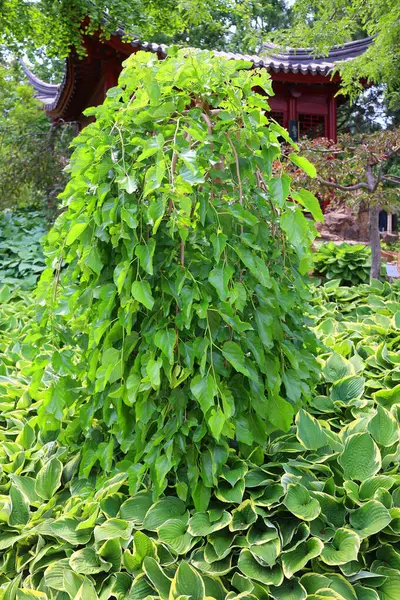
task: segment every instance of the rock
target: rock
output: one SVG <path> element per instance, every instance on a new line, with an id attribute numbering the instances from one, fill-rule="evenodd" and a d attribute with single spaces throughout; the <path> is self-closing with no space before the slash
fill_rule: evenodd
<path id="1" fill-rule="evenodd" d="M 382 241 L 386 243 L 393 243 L 398 241 L 399 239 L 399 235 L 397 232 L 389 233 L 385 232 L 382 237 Z"/>
<path id="2" fill-rule="evenodd" d="M 328 211 L 324 214 L 324 223 L 317 226 L 318 230 L 323 238 L 335 240 L 340 239 L 359 240 L 359 228 L 356 217 L 351 209 L 347 206 L 343 204 L 335 206 L 330 206 Z"/>

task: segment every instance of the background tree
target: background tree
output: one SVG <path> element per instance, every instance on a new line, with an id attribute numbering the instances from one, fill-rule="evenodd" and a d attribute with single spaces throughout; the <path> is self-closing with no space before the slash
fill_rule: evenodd
<path id="1" fill-rule="evenodd" d="M 45 48 L 48 56 L 66 57 L 72 45 L 83 53 L 82 35 L 100 29 L 106 37 L 122 25 L 130 36 L 136 35 L 150 41 L 169 42 L 175 41 L 206 48 L 212 47 L 237 49 L 239 44 L 242 52 L 259 47 L 263 36 L 273 28 L 290 24 L 286 15 L 290 14 L 283 0 L 166 0 L 162 2 L 151 0 L 74 0 L 51 2 L 47 0 L 10 0 L 0 3 L 0 44 L 19 53 L 31 45 L 36 48 Z"/>
<path id="2" fill-rule="evenodd" d="M 400 178 L 397 171 L 400 151 L 400 132 L 398 128 L 390 131 L 382 130 L 373 134 L 353 136 L 349 134 L 340 136 L 336 144 L 323 138 L 312 141 L 306 139 L 300 144 L 303 151 L 316 166 L 318 175 L 315 180 L 304 181 L 305 176 L 301 171 L 297 173 L 298 181 L 320 195 L 326 194 L 332 200 L 332 189 L 336 201 L 343 200 L 355 207 L 363 203 L 369 208 L 369 237 L 372 257 L 371 278 L 380 278 L 381 256 L 379 225 L 379 210 L 390 210 L 398 207 L 400 199 Z"/>
<path id="3" fill-rule="evenodd" d="M 17 62 L 3 62 L 0 66 L 0 207 L 13 207 L 29 204 L 45 204 L 52 212 L 55 207 L 56 197 L 65 184 L 66 178 L 63 169 L 67 163 L 69 155 L 68 146 L 75 132 L 74 127 L 56 127 L 52 125 L 41 107 L 41 103 L 33 97 L 32 87 L 24 82 L 24 77 Z"/>
<path id="4" fill-rule="evenodd" d="M 343 81 L 342 90 L 354 99 L 362 90 L 362 79 L 384 85 L 386 95 L 392 107 L 400 107 L 400 37 L 399 33 L 400 11 L 400 3 L 396 0 L 332 0 L 328 2 L 324 0 L 296 0 L 293 7 L 293 23 L 290 29 L 282 29 L 274 39 L 282 44 L 290 44 L 298 47 L 311 46 L 318 55 L 325 55 L 335 45 L 366 36 L 373 38 L 370 48 L 363 54 L 355 59 L 341 64 L 339 68 Z"/>

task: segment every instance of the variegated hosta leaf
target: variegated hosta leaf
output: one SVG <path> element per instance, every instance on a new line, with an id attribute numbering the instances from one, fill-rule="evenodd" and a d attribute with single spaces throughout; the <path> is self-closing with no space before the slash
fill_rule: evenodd
<path id="1" fill-rule="evenodd" d="M 214 487 L 199 490 L 199 499 L 205 510 L 197 510 L 184 491 L 191 482 L 171 480 L 162 498 L 153 501 L 151 481 L 141 465 L 112 455 L 113 447 L 100 440 L 83 457 L 79 447 L 41 436 L 34 419 L 42 401 L 29 372 L 33 364 L 13 345 L 4 360 L 0 384 L 0 555 L 3 572 L 0 593 L 4 600 L 93 600 L 198 599 L 235 600 L 240 597 L 282 600 L 330 599 L 339 600 L 397 600 L 400 577 L 400 481 L 398 473 L 400 396 L 396 345 L 400 330 L 394 317 L 384 322 L 363 300 L 369 296 L 362 288 L 358 299 L 349 289 L 334 288 L 326 294 L 341 294 L 341 320 L 335 321 L 337 303 L 323 303 L 331 323 L 323 327 L 331 353 L 324 350 L 322 380 L 308 408 L 300 410 L 290 431 L 273 435 L 264 450 L 245 456 L 232 448 Z M 400 311 L 400 287 L 383 285 L 380 308 L 386 318 Z M 110 456 L 110 474 L 106 474 L 101 462 Z M 66 368 L 62 358 L 57 368 Z M 57 397 L 51 398 L 57 411 Z"/>

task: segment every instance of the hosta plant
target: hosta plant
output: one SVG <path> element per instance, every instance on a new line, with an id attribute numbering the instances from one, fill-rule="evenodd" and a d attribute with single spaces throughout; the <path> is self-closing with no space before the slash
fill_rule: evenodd
<path id="1" fill-rule="evenodd" d="M 361 305 L 368 293 L 380 298 L 385 307 L 367 305 L 368 314 L 347 316 L 339 312 L 342 298 L 349 295 L 349 288 L 324 289 L 331 301 L 319 320 L 317 331 L 326 347 L 320 356 L 321 382 L 307 409 L 300 410 L 290 431 L 270 434 L 265 453 L 255 452 L 244 460 L 231 452 L 206 510 L 198 511 L 191 500 L 182 500 L 170 486 L 158 500 L 153 499 L 151 478 L 145 478 L 139 487 L 134 485 L 125 467 L 126 461 L 111 456 L 114 467 L 113 476 L 84 465 L 77 446 L 68 448 L 38 429 L 38 414 L 46 400 L 31 401 L 31 395 L 39 390 L 42 398 L 46 396 L 45 382 L 38 385 L 34 363 L 35 338 L 29 335 L 32 327 L 26 302 L 12 297 L 2 309 L 3 325 L 1 339 L 4 362 L 0 386 L 1 487 L 0 534 L 1 579 L 0 598 L 22 600 L 140 600 L 148 598 L 174 600 L 182 596 L 197 600 L 239 598 L 285 600 L 360 600 L 367 599 L 390 600 L 400 597 L 400 535 L 398 520 L 400 507 L 399 446 L 399 397 L 393 388 L 365 393 L 370 370 L 381 363 L 381 328 L 372 325 L 385 309 L 389 337 L 400 333 L 396 317 L 400 288 L 374 285 L 361 293 Z M 42 363 L 47 363 L 45 379 L 50 380 L 68 364 L 66 348 L 50 366 L 51 342 L 42 342 Z M 371 320 L 367 355 L 360 356 L 361 347 L 351 338 L 365 320 Z M 15 348 L 8 316 L 20 321 L 26 344 Z M 342 331 L 328 330 L 328 319 L 335 320 Z M 107 456 L 107 449 L 99 444 L 99 456 Z M 337 338 L 335 350 L 326 350 Z M 391 349 L 386 356 L 395 361 Z M 371 348 L 376 344 L 374 362 Z"/>
<path id="2" fill-rule="evenodd" d="M 32 207 L 28 207 L 17 211 L 5 210 L 0 212 L 0 284 L 27 290 L 32 289 L 36 284 L 39 277 L 45 267 L 45 259 L 40 241 L 46 232 L 46 221 L 44 213 Z"/>
<path id="3" fill-rule="evenodd" d="M 39 425 L 60 434 L 62 442 L 83 444 L 82 471 L 88 474 L 97 461 L 109 472 L 111 455 L 126 456 L 125 467 L 138 487 L 149 475 L 155 499 L 171 484 L 183 501 L 191 495 L 198 510 L 205 510 L 226 462 L 236 446 L 244 456 L 265 445 L 269 432 L 288 429 L 297 408 L 309 398 L 315 371 L 313 333 L 305 328 L 304 305 L 308 297 L 302 275 L 308 271 L 314 227 L 303 217 L 302 206 L 320 217 L 318 201 L 305 190 L 291 192 L 289 176 L 271 170 L 279 161 L 282 136 L 289 141 L 286 131 L 265 116 L 272 84 L 264 70 L 249 69 L 249 64 L 218 58 L 207 52 L 182 51 L 162 62 L 149 53 L 139 53 L 128 60 L 118 86 L 109 92 L 105 104 L 88 112 L 97 118 L 77 138 L 71 164 L 71 180 L 62 195 L 65 209 L 48 237 L 49 268 L 41 278 L 46 305 L 43 324 L 59 335 L 61 345 L 75 340 L 82 350 L 82 359 L 74 364 L 75 387 L 60 380 L 50 402 Z M 313 167 L 293 150 L 291 161 L 313 173 Z M 106 448 L 107 456 L 99 456 L 99 445 Z"/>
<path id="4" fill-rule="evenodd" d="M 336 244 L 332 242 L 320 244 L 313 256 L 314 269 L 316 274 L 321 276 L 325 280 L 339 280 L 342 285 L 355 286 L 363 283 L 367 283 L 369 279 L 371 260 L 370 249 L 363 244 L 352 244 L 346 243 Z"/>

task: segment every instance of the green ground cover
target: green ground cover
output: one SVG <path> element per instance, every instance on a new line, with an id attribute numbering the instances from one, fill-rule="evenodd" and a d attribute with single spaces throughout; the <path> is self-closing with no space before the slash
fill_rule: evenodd
<path id="1" fill-rule="evenodd" d="M 198 511 L 179 488 L 167 488 L 161 498 L 154 503 L 148 479 L 138 485 L 123 460 L 119 462 L 105 445 L 99 448 L 94 469 L 82 463 L 78 447 L 65 447 L 56 440 L 38 433 L 36 421 L 45 401 L 35 387 L 38 373 L 31 366 L 37 343 L 44 363 L 52 342 L 29 338 L 34 312 L 27 296 L 14 292 L 1 307 L 1 465 L 0 528 L 1 598 L 25 599 L 128 599 L 193 597 L 302 599 L 313 598 L 395 600 L 400 594 L 400 479 L 398 473 L 399 450 L 400 360 L 396 351 L 400 337 L 400 285 L 375 283 L 347 289 L 334 283 L 318 289 L 315 305 L 315 327 L 321 343 L 318 359 L 321 369 L 317 390 L 308 406 L 297 414 L 296 421 L 288 432 L 275 432 L 269 437 L 265 454 L 258 452 L 246 457 L 233 452 L 217 481 L 213 499 L 205 511 Z M 15 326 L 28 335 L 23 342 L 15 342 Z M 67 368 L 61 354 L 53 373 Z"/>
<path id="2" fill-rule="evenodd" d="M 28 290 L 33 288 L 45 266 L 45 259 L 40 241 L 47 229 L 45 216 L 43 211 L 30 207 L 14 210 L 5 210 L 0 213 L 0 281 L 9 288 L 17 287 L 19 289 Z"/>
<path id="3" fill-rule="evenodd" d="M 118 86 L 110 91 L 104 105 L 93 110 L 97 118 L 75 140 L 68 185 L 62 195 L 63 211 L 46 239 L 46 266 L 37 290 L 30 293 L 11 285 L 0 290 L 0 600 L 191 600 L 273 599 L 395 600 L 400 593 L 398 437 L 400 306 L 400 286 L 379 283 L 341 288 L 337 280 L 314 290 L 314 304 L 306 276 L 315 229 L 303 212 L 321 218 L 318 200 L 306 189 L 297 190 L 281 165 L 289 162 L 315 177 L 315 168 L 297 152 L 286 131 L 266 118 L 266 100 L 255 91 L 259 85 L 268 93 L 270 82 L 264 73 L 206 54 L 179 52 L 162 62 L 142 52 L 128 60 Z M 282 156 L 282 136 L 292 147 L 288 156 Z"/>

